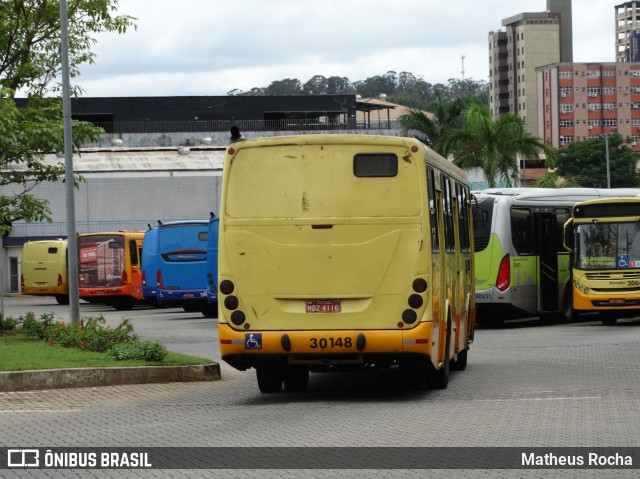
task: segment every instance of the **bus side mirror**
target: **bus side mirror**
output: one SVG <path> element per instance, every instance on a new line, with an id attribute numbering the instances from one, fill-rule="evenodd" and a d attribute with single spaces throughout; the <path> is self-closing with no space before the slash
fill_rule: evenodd
<path id="1" fill-rule="evenodd" d="M 569 219 L 565 224 L 563 228 L 564 235 L 563 240 L 563 245 L 565 249 L 571 252 L 574 248 L 574 236 L 573 219 Z"/>

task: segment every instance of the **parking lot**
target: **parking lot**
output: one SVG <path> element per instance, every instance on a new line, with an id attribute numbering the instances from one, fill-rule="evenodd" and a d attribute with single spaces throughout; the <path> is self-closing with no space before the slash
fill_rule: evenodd
<path id="1" fill-rule="evenodd" d="M 378 447 L 493 447 L 550 448 L 556 447 L 617 448 L 638 446 L 640 438 L 640 319 L 624 319 L 614 326 L 604 326 L 596 319 L 567 324 L 542 324 L 534 318 L 505 323 L 502 328 L 477 330 L 466 371 L 452 373 L 448 389 L 436 391 L 408 391 L 402 388 L 397 370 L 373 371 L 345 374 L 312 374 L 307 392 L 264 395 L 258 391 L 254 371 L 238 372 L 221 362 L 222 380 L 213 382 L 157 384 L 6 393 L 0 395 L 1 447 Z M 170 350 L 220 361 L 215 320 L 177 309 L 138 308 L 122 313 L 83 303 L 81 315 L 104 314 L 113 325 L 128 316 L 140 336 L 161 341 Z M 532 470 L 520 471 L 480 469 L 465 471 L 465 477 L 550 477 L 634 477 L 633 470 Z M 372 477 L 400 477 L 387 471 L 279 471 L 217 470 L 213 477 Z M 66 320 L 69 306 L 60 306 L 46 298 L 4 297 L 5 315 L 51 312 Z M 140 470 L 130 477 L 204 477 L 204 471 Z M 401 477 L 452 477 L 449 470 L 407 470 Z M 43 477 L 35 472 L 4 470 L 2 477 Z M 76 477 L 78 471 L 47 471 L 47 477 Z M 122 471 L 91 471 L 95 477 L 121 477 Z"/>

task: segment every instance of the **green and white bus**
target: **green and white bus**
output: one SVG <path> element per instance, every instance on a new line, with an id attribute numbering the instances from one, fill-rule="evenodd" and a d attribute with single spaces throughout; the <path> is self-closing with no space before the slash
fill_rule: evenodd
<path id="1" fill-rule="evenodd" d="M 475 295 L 478 324 L 500 324 L 506 319 L 537 316 L 561 316 L 565 310 L 571 312 L 569 253 L 563 248 L 563 225 L 570 218 L 573 205 L 579 202 L 606 197 L 628 197 L 640 194 L 640 189 L 548 188 L 493 188 L 474 193 Z"/>

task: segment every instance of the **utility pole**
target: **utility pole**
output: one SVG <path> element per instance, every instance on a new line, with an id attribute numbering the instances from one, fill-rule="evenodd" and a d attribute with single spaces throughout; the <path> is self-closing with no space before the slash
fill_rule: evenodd
<path id="1" fill-rule="evenodd" d="M 78 282 L 77 247 L 75 220 L 73 155 L 73 143 L 71 117 L 70 88 L 69 81 L 68 36 L 67 0 L 60 0 L 60 9 L 61 39 L 62 80 L 63 100 L 64 134 L 65 166 L 66 206 L 68 257 L 69 299 L 70 311 L 70 320 L 74 323 L 78 321 L 80 316 L 79 309 L 79 286 Z"/>

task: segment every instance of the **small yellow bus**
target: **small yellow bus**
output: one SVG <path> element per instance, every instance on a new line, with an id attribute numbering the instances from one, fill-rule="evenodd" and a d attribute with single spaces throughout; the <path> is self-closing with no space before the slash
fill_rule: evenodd
<path id="1" fill-rule="evenodd" d="M 447 388 L 450 369 L 465 369 L 474 326 L 473 238 L 470 189 L 464 172 L 414 139 L 365 135 L 325 135 L 321 134 L 247 140 L 229 145 L 225 157 L 219 232 L 219 336 L 222 359 L 238 370 L 256 369 L 259 389 L 264 392 L 307 389 L 309 372 L 359 368 L 397 367 L 405 384 L 410 387 Z"/>
<path id="2" fill-rule="evenodd" d="M 574 206 L 571 218 L 564 225 L 564 245 L 571 253 L 571 278 L 572 308 L 570 317 L 583 312 L 599 312 L 602 323 L 606 325 L 614 325 L 620 317 L 636 316 L 640 314 L 640 197 L 619 197 L 580 202 Z"/>
<path id="3" fill-rule="evenodd" d="M 23 246 L 21 270 L 21 292 L 26 295 L 53 296 L 59 304 L 69 304 L 69 295 L 67 245 L 67 239 L 56 239 L 52 240 L 28 241 Z"/>

